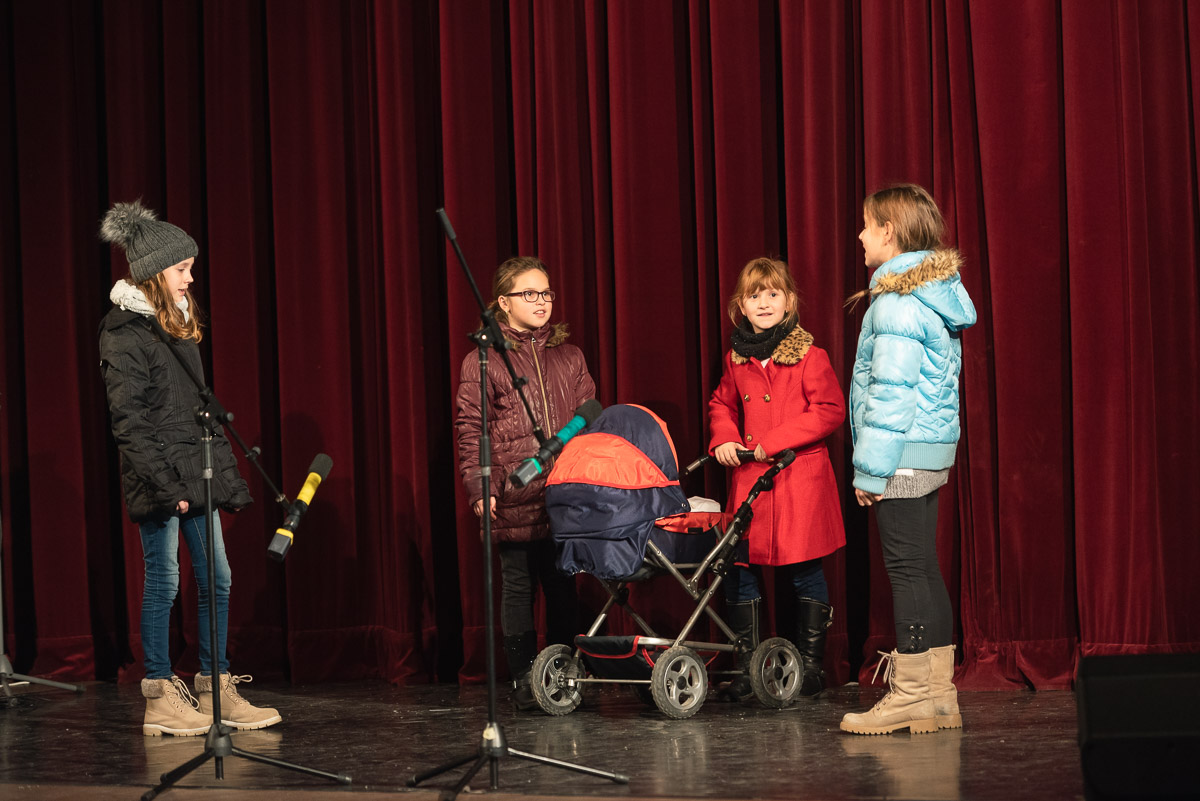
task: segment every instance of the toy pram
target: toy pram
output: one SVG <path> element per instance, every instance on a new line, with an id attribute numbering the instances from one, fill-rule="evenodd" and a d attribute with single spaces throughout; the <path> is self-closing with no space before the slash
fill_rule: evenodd
<path id="1" fill-rule="evenodd" d="M 709 686 L 709 666 L 701 654 L 741 654 L 753 650 L 748 674 L 756 698 L 767 707 L 784 708 L 793 701 L 801 683 L 802 665 L 796 646 L 784 638 L 771 638 L 757 645 L 737 636 L 710 604 L 733 561 L 735 549 L 750 524 L 753 500 L 773 487 L 773 478 L 794 460 L 792 451 L 784 451 L 761 477 L 735 513 L 693 512 L 681 488 L 677 457 L 664 422 L 647 409 L 632 404 L 608 407 L 583 433 L 568 442 L 547 479 L 546 504 L 559 554 L 559 567 L 569 573 L 586 572 L 600 580 L 610 596 L 587 632 L 575 638 L 575 648 L 555 644 L 538 653 L 531 670 L 532 691 L 540 707 L 550 715 L 567 715 L 579 706 L 585 685 L 616 683 L 631 685 L 638 697 L 675 719 L 689 718 L 702 708 Z M 697 604 L 676 638 L 659 636 L 628 603 L 629 583 L 668 573 Z M 625 636 L 596 636 L 614 605 L 619 605 L 644 634 Z M 726 638 L 724 642 L 702 642 L 688 638 L 705 614 Z M 709 459 L 703 456 L 683 471 L 685 476 Z M 712 674 L 741 675 L 733 669 Z"/>

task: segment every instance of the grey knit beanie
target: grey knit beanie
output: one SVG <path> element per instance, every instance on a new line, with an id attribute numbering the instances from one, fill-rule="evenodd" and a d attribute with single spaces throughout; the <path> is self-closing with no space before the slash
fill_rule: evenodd
<path id="1" fill-rule="evenodd" d="M 198 248 L 194 240 L 182 229 L 164 221 L 157 220 L 153 211 L 144 207 L 139 200 L 129 203 L 116 203 L 103 219 L 100 229 L 101 240 L 121 246 L 127 257 L 134 282 L 141 283 L 168 268 L 198 254 Z"/>

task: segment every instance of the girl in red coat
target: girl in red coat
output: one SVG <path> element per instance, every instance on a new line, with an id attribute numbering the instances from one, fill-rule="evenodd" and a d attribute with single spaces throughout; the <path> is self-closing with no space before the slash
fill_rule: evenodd
<path id="1" fill-rule="evenodd" d="M 833 620 L 821 559 L 844 545 L 845 539 L 837 486 L 824 439 L 840 427 L 846 415 L 843 394 L 825 351 L 813 345 L 813 336 L 797 325 L 797 292 L 786 262 L 760 257 L 744 266 L 727 310 L 735 324 L 731 350 L 726 354 L 722 379 L 710 400 L 711 452 L 720 464 L 734 468 L 729 509 L 740 505 L 759 476 L 766 471 L 772 455 L 789 448 L 796 453 L 795 462 L 776 477 L 774 490 L 757 498 L 742 554 L 748 564 L 735 566 L 725 582 L 728 620 L 738 635 L 757 643 L 758 606 L 761 599 L 756 565 L 785 566 L 797 603 L 797 629 L 794 641 L 801 654 L 804 672 L 800 695 L 815 696 L 824 689 L 823 657 L 826 632 Z M 752 694 L 748 677 L 742 675 L 724 690 L 725 697 L 740 701 Z M 738 449 L 753 450 L 755 461 L 742 465 L 737 456 Z M 741 658 L 743 670 L 749 662 L 748 654 Z"/>

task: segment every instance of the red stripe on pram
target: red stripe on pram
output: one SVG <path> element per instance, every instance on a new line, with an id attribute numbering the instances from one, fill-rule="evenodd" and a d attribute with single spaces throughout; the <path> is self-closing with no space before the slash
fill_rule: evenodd
<path id="1" fill-rule="evenodd" d="M 547 480 L 547 486 L 574 483 L 623 489 L 639 489 L 678 486 L 679 480 L 669 480 L 658 466 L 643 452 L 624 438 L 603 432 L 595 432 L 573 438 L 565 447 L 555 464 Z"/>
<path id="2" fill-rule="evenodd" d="M 641 637 L 637 635 L 634 635 L 632 646 L 629 652 L 621 654 L 602 654 L 592 652 L 581 646 L 577 646 L 582 653 L 594 658 L 601 659 L 626 659 L 635 655 L 638 650 Z M 657 649 L 666 650 L 664 646 L 652 646 Z M 653 666 L 653 662 L 647 658 L 647 663 Z"/>
<path id="3" fill-rule="evenodd" d="M 678 533 L 689 534 L 698 531 L 702 533 L 713 527 L 727 528 L 734 515 L 723 512 L 688 512 L 659 518 L 654 524 L 661 529 Z"/>
<path id="4" fill-rule="evenodd" d="M 633 639 L 632 647 L 627 653 L 613 654 L 602 654 L 591 651 L 578 644 L 576 646 L 582 654 L 595 659 L 607 659 L 616 660 L 627 659 L 636 655 L 641 649 L 641 655 L 647 665 L 653 668 L 655 663 L 649 654 L 653 651 L 665 651 L 671 646 L 659 645 L 640 647 L 641 636 L 635 635 Z M 710 652 L 713 654 L 704 662 L 707 667 L 719 656 L 721 652 Z M 707 653 L 706 649 L 697 653 Z"/>

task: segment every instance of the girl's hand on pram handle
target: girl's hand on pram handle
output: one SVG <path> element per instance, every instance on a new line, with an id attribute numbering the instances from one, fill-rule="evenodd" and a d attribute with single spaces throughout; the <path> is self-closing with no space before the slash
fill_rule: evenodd
<path id="1" fill-rule="evenodd" d="M 794 459 L 794 452 L 790 450 L 785 450 L 771 456 L 767 455 L 761 445 L 752 450 L 743 449 L 738 443 L 730 442 L 717 446 L 712 455 L 703 455 L 685 467 L 681 474 L 681 478 L 690 474 L 699 469 L 710 460 L 715 460 L 724 466 L 733 467 L 753 461 L 772 463 L 786 458 L 785 466 Z"/>
<path id="2" fill-rule="evenodd" d="M 743 449 L 738 442 L 726 442 L 716 447 L 713 452 L 713 456 L 719 464 L 728 467 L 736 467 L 741 463 L 754 458 L 754 452 Z"/>

